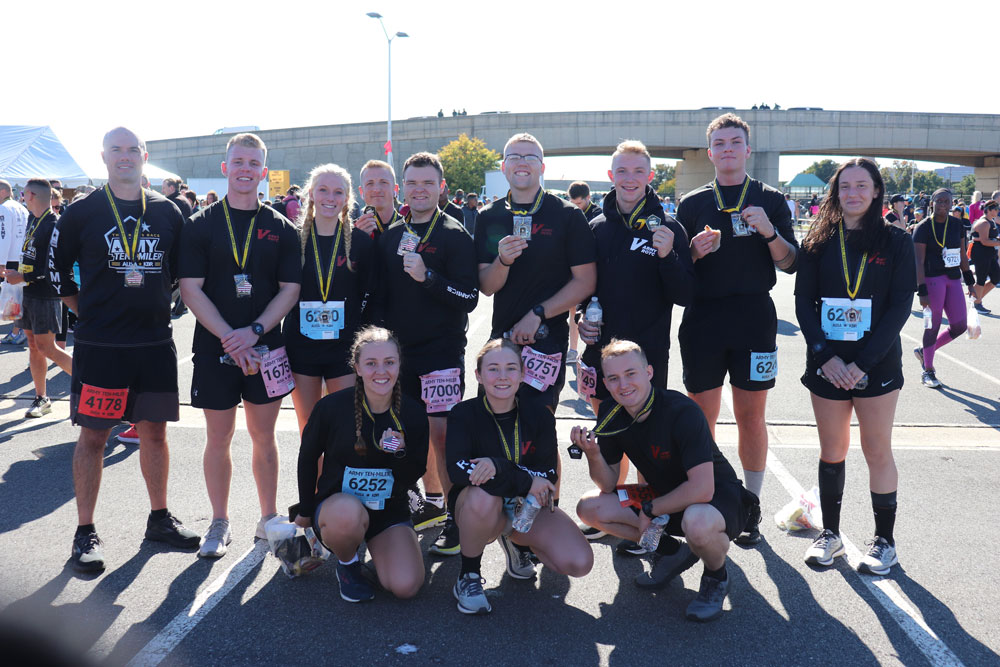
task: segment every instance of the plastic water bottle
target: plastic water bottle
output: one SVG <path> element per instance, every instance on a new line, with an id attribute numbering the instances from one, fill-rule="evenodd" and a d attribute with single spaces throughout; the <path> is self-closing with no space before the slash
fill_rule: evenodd
<path id="1" fill-rule="evenodd" d="M 966 331 L 968 339 L 973 340 L 979 339 L 982 333 L 979 315 L 974 306 L 974 302 L 970 301 L 967 310 L 967 331 Z"/>
<path id="2" fill-rule="evenodd" d="M 923 317 L 924 329 L 932 329 L 932 314 L 931 310 L 928 305 L 923 308 Z"/>
<path id="3" fill-rule="evenodd" d="M 663 533 L 666 525 L 670 519 L 670 515 L 661 515 L 653 519 L 651 524 L 642 534 L 638 542 L 638 544 L 649 552 L 652 552 L 656 550 Z"/>
<path id="4" fill-rule="evenodd" d="M 533 495 L 529 494 L 521 504 L 515 514 L 512 524 L 513 530 L 522 533 L 527 533 L 531 528 L 536 517 L 541 509 L 541 506 Z"/>
<path id="5" fill-rule="evenodd" d="M 603 317 L 603 310 L 596 296 L 593 296 L 590 301 L 585 310 L 585 318 L 588 323 L 598 326 L 602 323 Z"/>
<path id="6" fill-rule="evenodd" d="M 545 323 L 541 323 L 534 336 L 535 340 L 537 341 L 545 339 L 549 333 L 549 328 Z M 504 331 L 503 338 L 511 340 L 513 337 L 513 329 L 505 332 Z"/>

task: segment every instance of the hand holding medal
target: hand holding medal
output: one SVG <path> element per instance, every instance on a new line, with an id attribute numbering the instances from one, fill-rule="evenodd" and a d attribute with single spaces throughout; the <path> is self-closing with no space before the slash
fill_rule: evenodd
<path id="1" fill-rule="evenodd" d="M 364 207 L 364 208 L 361 216 L 355 221 L 354 226 L 364 232 L 371 236 L 378 227 L 376 217 L 376 210 L 374 206 L 368 205 Z"/>
<path id="2" fill-rule="evenodd" d="M 742 211 L 741 216 L 751 233 L 755 232 L 765 238 L 771 237 L 774 233 L 774 228 L 763 208 L 756 206 L 749 206 Z"/>

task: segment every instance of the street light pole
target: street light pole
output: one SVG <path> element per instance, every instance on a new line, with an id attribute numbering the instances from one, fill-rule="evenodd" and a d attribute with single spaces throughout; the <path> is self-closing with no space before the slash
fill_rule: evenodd
<path id="1" fill-rule="evenodd" d="M 397 37 L 404 38 L 409 36 L 406 32 L 397 32 L 392 36 L 389 35 L 382 20 L 382 16 L 376 12 L 367 12 L 367 16 L 378 20 L 387 40 L 388 50 L 388 74 L 387 78 L 388 82 L 387 101 L 387 142 L 388 150 L 386 156 L 387 162 L 394 167 L 393 163 L 392 146 L 391 94 L 391 44 L 393 39 Z"/>

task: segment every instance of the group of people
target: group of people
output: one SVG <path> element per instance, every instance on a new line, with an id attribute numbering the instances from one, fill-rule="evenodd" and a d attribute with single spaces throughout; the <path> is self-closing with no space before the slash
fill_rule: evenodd
<path id="1" fill-rule="evenodd" d="M 875 532 L 859 569 L 883 575 L 897 562 L 893 535 L 897 481 L 891 448 L 893 413 L 903 381 L 899 335 L 916 291 L 948 299 L 935 259 L 951 270 L 952 259 L 882 220 L 883 183 L 876 163 L 863 157 L 843 163 L 801 248 L 783 194 L 746 174 L 751 130 L 739 116 L 723 114 L 705 132 L 716 178 L 685 196 L 670 217 L 652 187 L 651 155 L 640 141 L 622 141 L 612 156 L 608 175 L 614 186 L 598 210 L 579 188 L 567 202 L 540 188 L 545 153 L 534 135 L 517 133 L 504 145 L 502 166 L 510 192 L 479 210 L 473 233 L 439 206 L 447 185 L 440 161 L 431 153 L 412 154 L 401 169 L 403 212 L 394 167 L 376 159 L 364 165 L 357 188 L 364 209 L 352 220 L 355 188 L 349 173 L 333 163 L 318 166 L 308 175 L 295 222 L 259 202 L 256 189 L 267 174 L 267 148 L 253 133 L 231 137 L 221 166 L 229 192 L 185 221 L 177 205 L 140 185 L 146 146 L 133 131 L 117 127 L 103 138 L 108 185 L 68 207 L 59 219 L 38 207 L 31 208 L 32 246 L 50 269 L 27 274 L 79 314 L 72 363 L 71 417 L 81 429 L 73 464 L 78 519 L 71 560 L 79 570 L 99 572 L 106 564 L 94 520 L 105 442 L 122 419 L 134 422 L 140 439 L 140 463 L 152 505 L 145 536 L 213 558 L 224 556 L 233 538 L 229 524 L 230 451 L 238 405 L 243 403 L 260 508 L 257 538 L 277 515 L 278 461 L 275 426 L 281 399 L 291 393 L 302 437 L 298 461 L 298 498 L 289 519 L 315 532 L 336 557 L 341 597 L 352 602 L 371 599 L 375 591 L 357 557 L 365 541 L 382 588 L 403 599 L 422 587 L 425 571 L 415 531 L 444 524 L 430 552 L 462 557 L 453 593 L 463 614 L 490 612 L 479 565 L 487 543 L 500 542 L 511 578 L 531 578 L 535 560 L 561 574 L 584 577 L 594 564 L 587 540 L 615 534 L 624 553 L 656 552 L 653 568 L 635 580 L 640 587 L 661 588 L 701 559 L 704 570 L 687 618 L 704 622 L 720 616 L 729 587 L 725 557 L 732 541 L 750 549 L 762 540 L 760 498 L 767 456 L 766 399 L 778 376 L 775 308 L 770 295 L 778 271 L 796 273 L 796 313 L 808 346 L 803 384 L 810 390 L 821 443 L 819 482 L 825 526 L 804 557 L 814 566 L 829 566 L 843 551 L 838 528 L 852 411 L 861 423 L 861 445 L 868 463 Z M 183 525 L 167 508 L 168 452 L 165 423 L 178 420 L 177 363 L 170 322 L 171 291 L 175 282 L 196 320 L 191 401 L 205 416 L 204 476 L 214 518 L 203 537 Z M 554 415 L 566 377 L 571 321 L 587 346 L 575 366 L 597 418 L 595 428 L 573 427 L 570 456 L 585 458 L 595 487 L 575 507 L 584 531 L 559 508 L 561 470 Z M 468 316 L 483 293 L 494 296 L 490 340 L 476 355 L 477 393 L 464 387 Z M 714 437 L 726 377 L 732 386 L 741 476 L 720 451 Z M 678 337 L 686 395 L 667 388 L 672 306 L 685 307 Z M 641 484 L 624 485 L 630 461 Z M 948 247 L 951 232 L 927 228 Z"/>

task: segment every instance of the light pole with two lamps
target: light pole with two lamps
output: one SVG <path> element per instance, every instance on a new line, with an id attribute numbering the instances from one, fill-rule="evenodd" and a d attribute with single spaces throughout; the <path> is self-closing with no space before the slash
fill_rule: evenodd
<path id="1" fill-rule="evenodd" d="M 391 44 L 393 39 L 397 37 L 405 38 L 410 36 L 404 32 L 397 32 L 392 36 L 389 35 L 382 20 L 382 15 L 376 12 L 368 12 L 367 16 L 378 20 L 386 37 L 388 46 L 388 105 L 387 128 L 386 161 L 395 168 L 393 164 L 392 149 L 392 131 L 391 108 Z"/>

